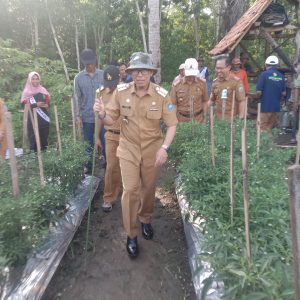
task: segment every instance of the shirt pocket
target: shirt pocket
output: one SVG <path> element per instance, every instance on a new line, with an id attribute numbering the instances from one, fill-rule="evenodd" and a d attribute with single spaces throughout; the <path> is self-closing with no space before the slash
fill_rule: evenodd
<path id="1" fill-rule="evenodd" d="M 159 107 L 157 110 L 154 110 L 153 108 L 148 110 L 146 115 L 147 117 L 147 119 L 156 120 L 160 120 L 162 117 L 162 111 Z"/>
<path id="2" fill-rule="evenodd" d="M 123 116 L 129 117 L 133 116 L 133 103 L 123 100 L 122 102 L 121 100 L 120 107 L 120 114 Z"/>
<path id="3" fill-rule="evenodd" d="M 177 91 L 177 96 L 178 102 L 183 102 L 186 97 L 186 92 L 182 90 L 178 90 L 180 91 Z"/>

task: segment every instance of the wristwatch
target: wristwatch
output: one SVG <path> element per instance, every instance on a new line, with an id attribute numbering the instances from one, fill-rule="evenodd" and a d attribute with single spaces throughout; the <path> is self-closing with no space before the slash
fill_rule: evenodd
<path id="1" fill-rule="evenodd" d="M 167 153 L 169 149 L 169 146 L 165 144 L 164 144 L 160 147 L 163 148 Z"/>

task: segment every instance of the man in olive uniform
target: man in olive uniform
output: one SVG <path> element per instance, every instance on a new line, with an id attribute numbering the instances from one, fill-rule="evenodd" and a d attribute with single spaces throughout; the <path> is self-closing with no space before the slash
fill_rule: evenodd
<path id="1" fill-rule="evenodd" d="M 123 186 L 122 205 L 123 223 L 128 236 L 126 248 L 130 257 L 136 257 L 138 254 L 137 231 L 137 220 L 141 221 L 143 237 L 148 240 L 153 238 L 153 229 L 150 223 L 154 208 L 155 192 L 155 183 L 160 167 L 167 159 L 167 151 L 175 135 L 177 122 L 175 106 L 171 101 L 166 90 L 151 82 L 150 79 L 156 71 L 151 62 L 150 56 L 146 53 L 138 52 L 132 55 L 129 66 L 127 70 L 133 78 L 133 82 L 119 85 L 114 93 L 112 100 L 105 108 L 101 100 L 97 100 L 94 106 L 94 110 L 98 112 L 99 118 L 104 120 L 105 124 L 110 125 L 121 116 L 120 140 L 117 152 L 120 162 Z M 168 128 L 164 140 L 161 134 L 160 125 L 162 119 Z"/>
<path id="2" fill-rule="evenodd" d="M 121 175 L 119 163 L 119 158 L 116 156 L 117 152 L 117 148 L 119 144 L 120 130 L 120 123 L 121 122 L 120 118 L 112 125 L 104 125 L 104 121 L 99 119 L 99 125 L 97 137 L 98 137 L 96 144 L 98 147 L 105 145 L 101 145 L 100 136 L 101 127 L 105 126 L 105 138 L 106 168 L 105 175 L 105 183 L 102 208 L 104 212 L 110 212 L 112 209 L 112 207 L 121 191 Z M 100 96 L 103 101 L 105 108 L 111 100 L 114 91 L 119 83 L 120 75 L 118 67 L 112 65 L 107 67 L 104 71 L 103 78 L 104 87 L 100 91 Z"/>
<path id="3" fill-rule="evenodd" d="M 212 105 L 216 105 L 215 112 L 216 117 L 220 119 L 224 116 L 227 121 L 231 121 L 231 114 L 234 90 L 235 92 L 235 106 L 234 116 L 238 116 L 240 118 L 244 118 L 245 112 L 245 101 L 246 97 L 242 81 L 230 73 L 231 66 L 229 57 L 225 56 L 221 56 L 217 58 L 215 70 L 216 70 L 217 78 L 213 82 L 211 95 L 209 101 L 208 106 Z"/>
<path id="4" fill-rule="evenodd" d="M 208 99 L 207 86 L 205 79 L 201 79 L 197 77 L 198 73 L 198 63 L 196 59 L 192 58 L 188 58 L 185 62 L 184 67 L 184 72 L 185 76 L 181 80 L 174 84 L 171 90 L 170 95 L 172 101 L 177 107 L 177 117 L 179 122 L 189 122 L 194 120 L 200 123 L 203 123 L 206 115 Z"/>

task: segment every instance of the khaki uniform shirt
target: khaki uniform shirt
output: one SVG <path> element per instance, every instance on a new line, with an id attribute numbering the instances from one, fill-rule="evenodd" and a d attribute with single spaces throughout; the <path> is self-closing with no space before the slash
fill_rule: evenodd
<path id="1" fill-rule="evenodd" d="M 119 141 L 120 133 L 120 128 L 121 118 L 120 118 L 112 125 L 105 125 L 104 127 L 106 131 L 105 136 L 105 138 L 110 140 Z M 104 88 L 106 89 L 102 90 L 100 95 L 101 95 L 104 106 L 107 107 L 108 103 L 110 103 L 112 99 L 113 93 L 109 88 Z"/>
<path id="2" fill-rule="evenodd" d="M 121 130 L 119 146 L 117 150 L 117 157 L 132 161 L 138 166 L 143 159 L 144 163 L 154 164 L 156 153 L 161 146 L 163 141 L 160 126 L 160 120 L 163 120 L 168 128 L 177 124 L 176 112 L 174 104 L 172 104 L 167 91 L 155 84 L 150 82 L 146 95 L 141 98 L 137 96 L 133 81 L 132 83 L 122 84 L 119 85 L 113 95 L 112 100 L 106 107 L 106 112 L 112 119 L 117 120 L 121 115 Z"/>
<path id="3" fill-rule="evenodd" d="M 199 120 L 199 116 L 203 122 L 207 109 L 208 95 L 207 89 L 207 85 L 205 80 L 197 78 L 194 82 L 190 84 L 186 82 L 185 78 L 183 78 L 173 86 L 171 90 L 170 95 L 172 101 L 177 107 L 177 115 L 180 122 L 182 118 L 195 119 Z"/>
<path id="4" fill-rule="evenodd" d="M 225 111 L 224 115 L 226 120 L 230 121 L 231 119 L 232 102 L 233 96 L 233 91 L 235 91 L 235 107 L 234 116 L 239 115 L 239 106 L 240 102 L 245 101 L 245 93 L 242 81 L 238 78 L 230 74 L 227 78 L 221 81 L 216 78 L 213 82 L 211 94 L 210 99 L 216 106 L 215 113 L 218 119 L 222 119 L 222 101 L 223 101 L 222 97 L 228 97 L 224 98 L 225 104 Z"/>

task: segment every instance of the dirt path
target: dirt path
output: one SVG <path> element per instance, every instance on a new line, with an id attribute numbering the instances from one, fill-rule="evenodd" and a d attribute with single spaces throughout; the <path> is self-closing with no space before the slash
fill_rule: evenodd
<path id="1" fill-rule="evenodd" d="M 103 213 L 101 209 L 102 194 L 98 195 L 98 200 L 94 201 L 91 217 L 90 245 L 88 249 L 85 266 L 85 245 L 87 220 L 85 219 L 61 263 L 42 300 L 55 300 L 59 299 L 68 300 L 109 300 L 120 299 L 125 300 L 138 299 L 173 299 L 195 299 L 187 257 L 185 240 L 181 218 L 177 203 L 174 194 L 166 191 L 165 187 L 171 183 L 174 173 L 171 168 L 164 168 L 161 175 L 156 193 L 157 199 L 156 208 L 152 224 L 155 231 L 154 239 L 150 241 L 143 240 L 141 233 L 138 237 L 140 252 L 138 259 L 132 260 L 127 256 L 125 246 L 126 236 L 122 226 L 120 200 L 110 214 Z"/>

